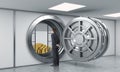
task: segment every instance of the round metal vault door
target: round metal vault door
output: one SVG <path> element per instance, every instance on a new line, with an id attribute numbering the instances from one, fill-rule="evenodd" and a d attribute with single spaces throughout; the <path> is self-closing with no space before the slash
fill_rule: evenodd
<path id="1" fill-rule="evenodd" d="M 104 54 L 107 49 L 109 40 L 108 34 L 109 35 L 108 31 L 105 25 L 99 20 L 94 18 L 79 17 L 72 20 L 72 21 L 68 23 L 68 24 L 65 28 L 63 34 L 63 44 L 69 56 L 75 60 L 84 61 L 88 61 L 98 58 Z"/>
<path id="2" fill-rule="evenodd" d="M 64 25 L 62 21 L 58 17 L 49 15 L 43 15 L 45 16 L 41 16 L 34 20 L 30 26 L 27 33 L 27 41 L 28 47 L 31 53 L 34 57 L 42 62 L 52 62 L 53 57 L 52 52 L 52 47 L 48 45 L 48 43 L 43 43 L 45 42 L 44 39 L 45 37 L 48 38 L 51 36 L 52 27 L 53 28 L 57 29 L 56 30 L 57 35 L 60 41 L 60 46 L 58 51 L 59 53 L 59 57 L 63 57 L 62 56 L 64 53 L 64 49 L 62 43 L 61 44 L 63 29 L 64 29 Z M 41 41 L 37 41 L 41 39 L 43 42 L 42 44 Z M 47 27 L 46 32 L 45 31 L 45 26 Z M 52 42 L 47 39 L 47 42 L 50 41 L 48 42 Z M 48 29 L 48 28 L 50 28 L 50 32 Z M 48 34 L 46 35 L 45 33 L 46 33 Z"/>

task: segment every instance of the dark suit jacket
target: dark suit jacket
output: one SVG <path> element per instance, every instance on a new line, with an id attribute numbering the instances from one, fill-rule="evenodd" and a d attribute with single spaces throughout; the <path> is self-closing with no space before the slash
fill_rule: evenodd
<path id="1" fill-rule="evenodd" d="M 57 34 L 53 33 L 51 36 L 52 40 L 52 47 L 53 49 L 56 45 L 57 44 L 61 43 L 60 42 L 59 37 L 58 38 Z"/>
<path id="2" fill-rule="evenodd" d="M 58 47 L 55 45 L 60 43 L 59 36 L 58 38 L 57 34 L 53 33 L 51 36 L 52 40 L 52 48 L 53 60 L 53 64 L 55 65 L 59 65 L 59 58 Z"/>

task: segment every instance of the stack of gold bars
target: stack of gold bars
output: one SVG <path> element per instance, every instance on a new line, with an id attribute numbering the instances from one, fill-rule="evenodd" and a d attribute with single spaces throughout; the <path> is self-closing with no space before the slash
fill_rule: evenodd
<path id="1" fill-rule="evenodd" d="M 44 44 L 40 43 L 36 43 L 33 47 L 34 48 L 36 53 L 39 54 L 44 54 L 49 52 L 51 48 L 51 47 L 48 46 Z"/>

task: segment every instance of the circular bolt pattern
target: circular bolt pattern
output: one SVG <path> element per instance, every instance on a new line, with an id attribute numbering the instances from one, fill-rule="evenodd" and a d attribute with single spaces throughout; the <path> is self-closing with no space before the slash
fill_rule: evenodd
<path id="1" fill-rule="evenodd" d="M 109 40 L 109 35 L 108 31 L 106 27 L 100 20 L 93 18 L 78 17 L 78 18 L 73 19 L 65 28 L 63 34 L 63 44 L 69 56 L 76 60 L 84 61 L 88 61 L 98 58 L 104 54 L 107 49 Z"/>

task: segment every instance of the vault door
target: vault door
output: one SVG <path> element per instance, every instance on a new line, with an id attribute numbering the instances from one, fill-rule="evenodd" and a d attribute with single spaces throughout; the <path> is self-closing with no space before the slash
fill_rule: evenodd
<path id="1" fill-rule="evenodd" d="M 34 21 L 33 22 L 30 26 L 28 30 L 27 37 L 27 41 L 29 49 L 32 55 L 36 58 L 42 62 L 52 62 L 53 57 L 51 56 L 53 56 L 52 53 L 52 43 L 51 36 L 53 32 L 53 30 L 56 30 L 56 32 L 55 32 L 57 35 L 60 41 L 59 54 L 59 55 L 61 58 L 64 53 L 64 49 L 63 46 L 61 42 L 62 42 L 61 39 L 62 41 L 62 36 L 64 25 L 63 23 L 58 17 L 49 15 L 44 15 L 46 16 L 42 16 L 38 18 Z"/>
<path id="2" fill-rule="evenodd" d="M 107 29 L 105 25 L 99 20 L 94 18 L 79 17 L 74 19 L 65 27 L 63 34 L 63 44 L 69 56 L 71 57 L 75 60 L 84 61 L 88 61 L 98 58 L 104 54 L 107 49 L 109 40 L 109 34 Z"/>

